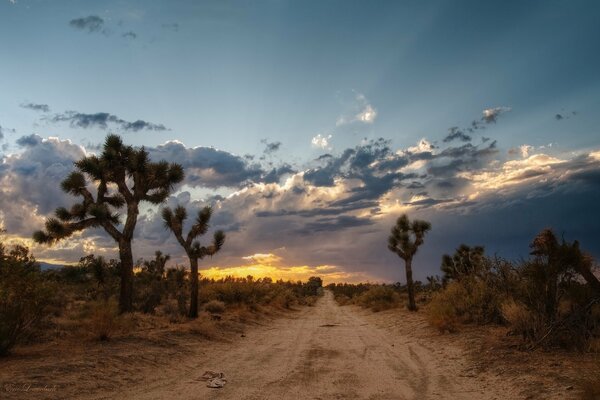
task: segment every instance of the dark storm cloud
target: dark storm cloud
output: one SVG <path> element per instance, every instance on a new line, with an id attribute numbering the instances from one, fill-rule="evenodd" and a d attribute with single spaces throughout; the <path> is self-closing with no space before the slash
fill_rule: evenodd
<path id="1" fill-rule="evenodd" d="M 472 138 L 457 127 L 451 127 L 448 134 L 443 140 L 444 143 L 450 142 L 454 140 L 459 140 L 465 142 L 469 142 Z"/>
<path id="2" fill-rule="evenodd" d="M 304 227 L 297 230 L 297 232 L 303 235 L 309 235 L 316 232 L 333 232 L 351 228 L 373 225 L 375 223 L 368 218 L 361 218 L 353 216 L 342 215 L 335 217 L 318 219 L 312 222 L 307 223 Z"/>
<path id="3" fill-rule="evenodd" d="M 40 111 L 46 113 L 50 112 L 50 107 L 46 104 L 25 103 L 24 103 L 20 104 L 20 107 L 27 109 L 29 109 L 35 111 Z"/>
<path id="4" fill-rule="evenodd" d="M 73 144 L 69 141 L 61 141 L 55 138 L 44 140 L 39 136 L 34 135 L 20 137 L 16 142 L 25 149 L 20 153 L 10 155 L 3 158 L 0 173 L 0 186 L 5 188 L 0 197 L 0 208 L 3 212 L 4 222 L 9 232 L 30 236 L 32 229 L 32 220 L 36 214 L 46 215 L 52 212 L 56 207 L 71 204 L 74 199 L 61 191 L 59 184 L 73 168 L 73 162 L 85 154 L 83 148 Z"/>
<path id="5" fill-rule="evenodd" d="M 181 164 L 186 170 L 186 183 L 192 186 L 223 187 L 238 187 L 253 182 L 260 182 L 266 175 L 271 181 L 281 174 L 287 173 L 288 168 L 284 166 L 278 170 L 265 172 L 259 164 L 250 164 L 245 158 L 210 147 L 200 147 L 188 148 L 180 142 L 168 142 L 155 148 L 148 148 L 151 158 L 157 160 L 165 160 Z"/>
<path id="6" fill-rule="evenodd" d="M 16 141 L 16 144 L 22 147 L 32 147 L 37 145 L 41 143 L 42 139 L 39 135 L 33 134 L 29 135 L 18 138 Z"/>
<path id="7" fill-rule="evenodd" d="M 92 113 L 93 114 L 82 113 L 74 111 L 68 111 L 61 114 L 56 114 L 50 118 L 46 119 L 52 122 L 69 122 L 70 126 L 74 128 L 94 128 L 107 129 L 109 125 L 113 125 L 125 131 L 137 132 L 141 130 L 160 131 L 164 131 L 168 130 L 163 124 L 156 124 L 142 120 L 138 120 L 131 122 L 122 119 L 112 114 L 104 112 Z"/>
<path id="8" fill-rule="evenodd" d="M 96 15 L 92 15 L 80 18 L 72 19 L 69 23 L 70 26 L 76 29 L 86 31 L 89 33 L 98 32 L 102 31 L 104 24 L 104 20 L 100 17 Z"/>
<path id="9" fill-rule="evenodd" d="M 284 164 L 279 167 L 275 167 L 270 170 L 263 175 L 262 180 L 266 183 L 275 183 L 279 182 L 282 176 L 295 173 L 297 171 L 288 164 Z"/>

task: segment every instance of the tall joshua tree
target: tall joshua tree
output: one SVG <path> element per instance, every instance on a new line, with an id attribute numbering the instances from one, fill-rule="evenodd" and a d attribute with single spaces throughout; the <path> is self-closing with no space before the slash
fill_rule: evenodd
<path id="1" fill-rule="evenodd" d="M 36 242 L 52 244 L 77 232 L 90 228 L 102 227 L 118 244 L 121 267 L 121 279 L 119 305 L 120 312 L 128 312 L 132 310 L 133 285 L 133 265 L 132 242 L 139 212 L 139 204 L 144 201 L 154 204 L 162 204 L 171 193 L 174 185 L 182 181 L 184 177 L 183 168 L 178 164 L 163 161 L 151 162 L 147 151 L 143 148 L 136 148 L 124 145 L 119 135 L 107 135 L 102 152 L 99 156 L 89 155 L 75 162 L 76 171 L 71 172 L 61 184 L 62 189 L 69 194 L 81 197 L 81 202 L 74 205 L 69 209 L 62 207 L 58 208 L 55 213 L 56 217 L 46 218 L 45 230 L 35 232 L 33 237 Z M 120 210 L 125 209 L 125 221 L 122 225 Z"/>
<path id="2" fill-rule="evenodd" d="M 225 239 L 225 234 L 220 230 L 214 233 L 213 242 L 209 247 L 201 246 L 200 242 L 196 240 L 198 236 L 204 235 L 208 231 L 212 210 L 210 207 L 205 207 L 199 211 L 195 221 L 188 234 L 184 237 L 183 232 L 183 225 L 187 217 L 187 211 L 183 206 L 179 206 L 172 210 L 168 207 L 164 208 L 162 212 L 162 216 L 167 229 L 171 230 L 180 244 L 184 249 L 190 261 L 191 283 L 191 292 L 189 312 L 188 316 L 191 318 L 197 318 L 198 314 L 198 260 L 216 254 L 223 246 Z"/>
<path id="3" fill-rule="evenodd" d="M 395 226 L 392 228 L 391 233 L 388 239 L 388 246 L 389 250 L 397 254 L 405 263 L 409 302 L 408 309 L 415 312 L 417 308 L 415 303 L 414 286 L 412 276 L 412 260 L 417 251 L 419 246 L 423 243 L 425 234 L 432 228 L 429 222 L 421 220 L 415 220 L 411 222 L 406 214 L 404 214 L 398 218 Z"/>

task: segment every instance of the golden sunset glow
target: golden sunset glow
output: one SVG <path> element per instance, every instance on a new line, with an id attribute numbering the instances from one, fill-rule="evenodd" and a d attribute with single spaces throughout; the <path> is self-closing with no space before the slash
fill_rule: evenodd
<path id="1" fill-rule="evenodd" d="M 285 281 L 305 281 L 312 276 L 318 276 L 322 278 L 325 283 L 377 281 L 374 278 L 363 272 L 358 273 L 348 272 L 343 270 L 336 266 L 330 265 L 308 266 L 309 265 L 293 266 L 288 266 L 283 264 L 283 258 L 277 255 L 270 253 L 265 254 L 261 253 L 251 255 L 242 257 L 243 260 L 248 261 L 247 265 L 224 267 L 214 266 L 207 269 L 200 270 L 201 276 L 205 278 L 214 279 L 224 278 L 228 276 L 239 277 L 246 277 L 250 275 L 255 278 L 262 278 L 269 277 L 275 280 L 281 279 Z"/>

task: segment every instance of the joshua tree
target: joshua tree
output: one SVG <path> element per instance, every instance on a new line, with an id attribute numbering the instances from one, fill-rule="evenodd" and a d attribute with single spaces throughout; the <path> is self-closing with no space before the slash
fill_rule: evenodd
<path id="1" fill-rule="evenodd" d="M 398 218 L 395 226 L 391 229 L 391 234 L 388 239 L 388 246 L 389 250 L 395 253 L 405 261 L 406 275 L 409 300 L 408 308 L 412 311 L 416 311 L 413 279 L 412 278 L 412 260 L 417 251 L 419 246 L 423 243 L 425 234 L 432 228 L 429 222 L 421 220 L 415 220 L 411 222 L 406 214 L 404 214 Z"/>
<path id="2" fill-rule="evenodd" d="M 442 260 L 441 269 L 444 274 L 443 279 L 444 284 L 452 280 L 459 281 L 470 276 L 479 275 L 485 268 L 484 247 L 480 246 L 471 247 L 462 243 L 456 250 L 453 256 L 446 254 L 442 256 Z"/>
<path id="3" fill-rule="evenodd" d="M 62 207 L 55 210 L 56 217 L 48 218 L 45 223 L 45 231 L 36 231 L 33 236 L 35 242 L 51 244 L 76 232 L 91 228 L 101 227 L 118 243 L 121 266 L 121 282 L 119 304 L 120 312 L 128 312 L 132 310 L 133 281 L 133 258 L 131 245 L 137 221 L 140 202 L 145 201 L 154 204 L 162 204 L 170 194 L 174 185 L 182 181 L 184 177 L 183 169 L 179 164 L 169 163 L 165 161 L 151 162 L 144 148 L 138 149 L 124 145 L 120 137 L 116 135 L 108 135 L 103 146 L 103 151 L 99 156 L 89 155 L 74 163 L 77 170 L 72 172 L 60 185 L 64 191 L 75 196 L 80 196 L 82 201 L 69 209 Z M 125 222 L 121 225 L 121 219 L 118 211 L 125 207 Z M 94 184 L 96 193 L 95 198 L 89 187 L 90 181 Z"/>
<path id="4" fill-rule="evenodd" d="M 195 319 L 198 315 L 198 259 L 202 259 L 206 256 L 211 256 L 217 253 L 223 245 L 225 240 L 225 234 L 220 230 L 214 233 L 213 242 L 210 246 L 206 247 L 200 245 L 196 238 L 206 233 L 209 227 L 209 222 L 212 215 L 212 209 L 209 207 L 205 207 L 199 211 L 194 224 L 184 239 L 183 233 L 183 225 L 187 217 L 187 212 L 184 206 L 179 206 L 172 210 L 168 207 L 164 208 L 162 212 L 162 216 L 167 229 L 171 230 L 180 244 L 184 249 L 190 261 L 191 285 L 191 291 L 190 304 L 188 316 Z"/>

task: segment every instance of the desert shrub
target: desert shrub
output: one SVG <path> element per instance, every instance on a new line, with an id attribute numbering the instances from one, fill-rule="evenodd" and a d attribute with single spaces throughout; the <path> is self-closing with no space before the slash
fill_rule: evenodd
<path id="1" fill-rule="evenodd" d="M 322 294 L 322 284 L 320 278 L 312 278 L 307 282 L 285 282 L 281 280 L 274 282 L 269 278 L 254 279 L 251 275 L 245 278 L 228 277 L 220 279 L 204 279 L 200 280 L 199 303 L 206 303 L 212 300 L 218 300 L 227 305 L 246 306 L 252 309 L 256 310 L 258 306 L 271 305 L 283 308 L 289 308 L 296 304 L 314 304 L 315 298 Z"/>
<path id="2" fill-rule="evenodd" d="M 480 279 L 473 278 L 449 283 L 444 290 L 435 293 L 428 308 L 428 316 L 430 323 L 441 331 L 456 331 L 459 323 L 471 323 L 484 324 L 502 321 L 502 313 L 501 309 L 503 296 L 497 289 L 486 281 Z"/>
<path id="3" fill-rule="evenodd" d="M 462 320 L 462 316 L 464 312 L 465 306 L 464 298 L 468 296 L 467 292 L 463 285 L 456 283 L 451 283 L 444 290 L 434 294 L 427 310 L 428 321 L 441 332 L 454 332 L 458 330 L 458 325 Z"/>
<path id="4" fill-rule="evenodd" d="M 531 341 L 540 336 L 544 328 L 543 319 L 537 314 L 530 311 L 522 304 L 518 303 L 511 299 L 502 305 L 502 313 L 503 317 L 511 327 L 512 333 L 521 335 L 525 341 Z"/>
<path id="5" fill-rule="evenodd" d="M 37 263 L 26 247 L 16 246 L 8 251 L 0 242 L 0 355 L 6 355 L 14 345 L 25 340 L 37 330 L 53 310 L 52 307 L 55 303 L 55 286 L 50 282 L 44 280 Z"/>
<path id="6" fill-rule="evenodd" d="M 135 295 L 134 302 L 136 309 L 148 314 L 154 314 L 156 309 L 162 302 L 167 292 L 168 284 L 165 274 L 166 274 L 165 266 L 170 257 L 169 255 L 163 255 L 161 251 L 156 251 L 154 259 L 149 261 L 139 260 L 138 263 L 140 271 L 135 275 Z M 186 272 L 179 272 L 171 273 L 171 287 L 176 298 L 182 297 L 185 289 L 185 278 Z"/>
<path id="7" fill-rule="evenodd" d="M 89 309 L 89 313 L 86 326 L 89 333 L 95 338 L 102 341 L 108 340 L 122 327 L 121 318 L 119 315 L 117 302 L 113 299 L 109 299 L 108 301 L 101 300 L 92 302 L 88 305 Z"/>
<path id="8" fill-rule="evenodd" d="M 396 307 L 400 302 L 400 298 L 397 292 L 393 288 L 382 285 L 374 285 L 357 297 L 356 303 L 362 307 L 369 308 L 373 311 L 376 312 Z"/>
<path id="9" fill-rule="evenodd" d="M 341 305 L 350 304 L 353 298 L 358 296 L 363 293 L 367 291 L 373 285 L 360 283 L 359 284 L 337 283 L 339 284 L 333 283 L 326 286 L 326 288 L 332 292 L 337 302 Z"/>
<path id="10" fill-rule="evenodd" d="M 204 310 L 212 314 L 221 314 L 225 312 L 225 305 L 222 301 L 216 300 L 212 300 L 210 301 L 204 305 Z"/>

